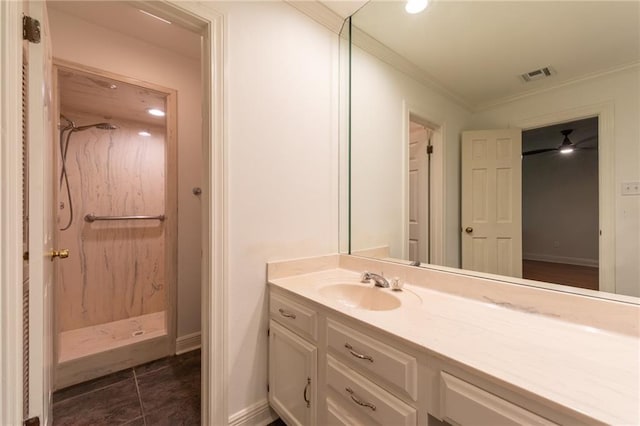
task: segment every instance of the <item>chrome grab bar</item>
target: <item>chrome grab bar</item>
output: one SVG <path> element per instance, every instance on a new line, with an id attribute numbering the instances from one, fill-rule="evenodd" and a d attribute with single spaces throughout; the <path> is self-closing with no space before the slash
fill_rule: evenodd
<path id="1" fill-rule="evenodd" d="M 154 220 L 165 221 L 165 215 L 149 216 L 140 215 L 124 216 L 97 216 L 92 214 L 88 214 L 84 216 L 84 221 L 91 223 L 95 221 L 125 220 Z"/>

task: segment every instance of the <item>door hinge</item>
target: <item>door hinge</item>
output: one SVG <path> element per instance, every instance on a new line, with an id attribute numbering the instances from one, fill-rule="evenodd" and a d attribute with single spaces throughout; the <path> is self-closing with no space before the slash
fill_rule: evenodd
<path id="1" fill-rule="evenodd" d="M 29 252 L 27 251 L 26 250 L 23 254 L 23 260 L 25 261 L 29 261 Z"/>
<path id="2" fill-rule="evenodd" d="M 267 392 L 270 392 L 270 386 L 268 382 L 267 385 Z"/>
<path id="3" fill-rule="evenodd" d="M 429 155 L 433 153 L 433 145 L 427 145 L 426 149 L 426 153 Z"/>
<path id="4" fill-rule="evenodd" d="M 269 338 L 270 334 L 270 328 L 268 328 L 267 331 L 267 335 Z"/>
<path id="5" fill-rule="evenodd" d="M 33 418 L 26 419 L 24 422 L 24 426 L 39 426 L 40 424 L 40 422 L 39 417 L 31 417 Z"/>
<path id="6" fill-rule="evenodd" d="M 37 20 L 25 15 L 23 18 L 23 39 L 28 41 L 32 43 L 40 43 L 41 39 L 41 31 L 40 22 Z"/>

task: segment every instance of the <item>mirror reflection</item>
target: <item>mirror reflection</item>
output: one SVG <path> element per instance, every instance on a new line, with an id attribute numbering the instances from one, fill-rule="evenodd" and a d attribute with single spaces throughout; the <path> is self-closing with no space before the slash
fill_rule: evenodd
<path id="1" fill-rule="evenodd" d="M 350 253 L 423 265 L 432 264 L 502 275 L 507 279 L 519 278 L 640 297 L 640 196 L 637 189 L 640 178 L 640 2 L 485 2 L 431 1 L 423 11 L 408 14 L 405 2 L 369 2 L 351 17 L 350 192 Z"/>

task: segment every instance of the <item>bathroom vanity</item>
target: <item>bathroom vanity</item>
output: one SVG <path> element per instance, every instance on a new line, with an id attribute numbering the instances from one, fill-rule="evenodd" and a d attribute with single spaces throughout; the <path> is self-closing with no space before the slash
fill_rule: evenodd
<path id="1" fill-rule="evenodd" d="M 269 264 L 269 403 L 288 425 L 420 425 L 448 423 L 463 425 L 636 424 L 640 421 L 640 345 L 638 337 L 638 306 L 567 294 L 551 295 L 549 290 L 508 285 L 484 279 L 342 255 Z M 360 273 L 366 269 L 406 283 L 400 293 L 360 282 Z M 601 304 L 599 314 L 579 315 L 594 303 Z M 464 280 L 476 280 L 474 289 L 465 293 L 458 290 L 470 284 Z"/>

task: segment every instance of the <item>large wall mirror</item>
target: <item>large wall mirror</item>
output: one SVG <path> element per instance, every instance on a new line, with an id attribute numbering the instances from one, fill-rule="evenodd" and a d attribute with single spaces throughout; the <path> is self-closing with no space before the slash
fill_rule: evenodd
<path id="1" fill-rule="evenodd" d="M 425 10 L 410 15 L 402 1 L 370 1 L 355 13 L 345 27 L 350 37 L 350 97 L 349 178 L 350 184 L 349 253 L 420 265 L 437 265 L 502 276 L 505 280 L 531 285 L 542 282 L 565 286 L 555 288 L 605 297 L 615 294 L 631 301 L 640 296 L 640 108 L 640 2 L 527 1 L 505 2 L 432 0 Z"/>

